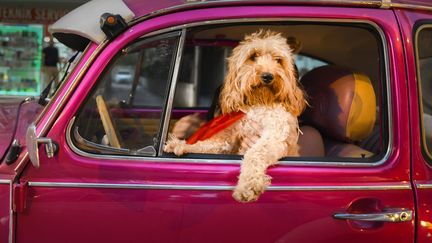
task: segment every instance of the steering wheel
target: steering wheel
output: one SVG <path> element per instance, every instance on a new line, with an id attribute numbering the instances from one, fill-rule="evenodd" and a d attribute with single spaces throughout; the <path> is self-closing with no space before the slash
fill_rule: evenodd
<path id="1" fill-rule="evenodd" d="M 97 95 L 99 96 L 96 96 L 96 102 L 99 114 L 101 118 L 105 133 L 106 133 L 108 140 L 109 144 L 113 147 L 117 148 L 121 148 L 120 141 L 118 137 L 112 121 L 112 119 L 105 101 L 101 95 Z"/>

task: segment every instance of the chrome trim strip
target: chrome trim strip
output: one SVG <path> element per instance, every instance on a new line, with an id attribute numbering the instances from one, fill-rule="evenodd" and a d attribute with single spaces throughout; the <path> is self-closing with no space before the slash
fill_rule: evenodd
<path id="1" fill-rule="evenodd" d="M 382 1 L 381 6 L 381 8 L 390 8 L 391 6 L 391 1 L 393 0 L 380 0 Z"/>
<path id="2" fill-rule="evenodd" d="M 80 183 L 58 182 L 29 182 L 29 186 L 38 187 L 50 187 L 73 188 L 96 188 L 119 189 L 136 189 L 159 190 L 208 190 L 215 191 L 222 190 L 224 191 L 229 190 L 233 190 L 236 186 L 228 185 L 205 186 L 189 185 L 161 184 L 124 184 L 102 183 Z M 358 191 L 361 190 L 373 191 L 382 190 L 411 190 L 411 185 L 403 183 L 397 184 L 382 185 L 354 186 L 350 185 L 342 186 L 270 186 L 266 189 L 269 191 L 350 191 L 354 190 Z"/>
<path id="3" fill-rule="evenodd" d="M 364 20 L 342 19 L 338 20 L 330 19 L 295 18 L 250 18 L 246 19 L 241 19 L 219 20 L 196 22 L 168 28 L 151 32 L 142 36 L 142 38 L 145 38 L 165 33 L 196 26 L 211 25 L 226 23 L 265 22 L 287 21 L 308 22 L 345 23 L 361 23 L 371 25 L 378 33 L 382 39 L 381 44 L 384 52 L 385 78 L 383 81 L 387 87 L 386 94 L 387 94 L 388 126 L 388 131 L 387 131 L 389 140 L 387 146 L 387 150 L 383 158 L 378 161 L 371 163 L 350 161 L 349 158 L 345 161 L 341 162 L 315 161 L 280 161 L 280 165 L 298 166 L 347 167 L 374 167 L 385 163 L 390 156 L 393 139 L 392 131 L 393 125 L 391 102 L 390 78 L 389 55 L 387 45 L 387 40 L 381 28 L 375 22 Z M 215 159 L 168 158 L 125 156 L 92 154 L 81 150 L 73 144 L 71 137 L 72 125 L 70 122 L 66 132 L 66 141 L 70 148 L 77 154 L 81 156 L 96 159 L 117 159 L 133 161 L 167 162 L 172 163 L 186 163 L 194 162 L 208 164 L 240 164 L 241 160 L 219 160 L 215 161 Z M 163 144 L 165 140 L 161 140 L 161 144 Z M 172 95 L 169 99 L 173 99 Z M 170 92 L 173 92 L 171 88 Z"/>
<path id="4" fill-rule="evenodd" d="M 35 125 L 39 123 L 43 116 L 51 107 L 56 99 L 60 99 L 60 102 L 57 107 L 55 107 L 53 112 L 51 113 L 43 127 L 42 127 L 38 136 L 43 136 L 47 131 L 49 127 L 51 127 L 55 120 L 54 118 L 58 116 L 61 108 L 65 105 L 66 101 L 71 97 L 72 92 L 77 86 L 79 82 L 90 66 L 93 62 L 93 61 L 99 54 L 104 48 L 108 42 L 105 42 L 100 45 L 94 51 L 83 66 L 80 71 L 75 77 L 71 84 L 66 91 L 64 96 L 58 97 L 60 92 L 57 92 L 49 104 L 43 110 L 35 121 Z M 25 165 L 28 160 L 28 153 L 27 150 L 21 160 L 15 168 L 16 174 L 20 174 Z M 88 51 L 90 44 L 86 49 L 81 56 L 82 59 L 87 51 Z M 73 71 L 72 70 L 64 80 L 68 80 Z M 59 90 L 67 83 L 65 82 Z"/>
<path id="5" fill-rule="evenodd" d="M 0 184 L 10 184 L 11 182 L 11 180 L 4 179 L 0 179 Z"/>
<path id="6" fill-rule="evenodd" d="M 174 99 L 175 92 L 175 88 L 177 83 L 183 52 L 184 47 L 186 38 L 186 29 L 182 29 L 181 35 L 179 41 L 177 49 L 176 58 L 174 66 L 173 75 L 171 79 L 171 84 L 168 96 L 167 98 L 168 98 L 167 104 L 165 108 L 165 112 L 163 121 L 162 126 L 163 124 L 162 130 L 158 152 L 157 152 L 159 156 L 163 153 L 163 146 L 164 146 L 169 127 L 169 121 L 171 116 L 171 112 Z"/>
<path id="7" fill-rule="evenodd" d="M 411 190 L 411 186 L 412 185 L 400 183 L 402 184 L 382 185 L 359 186 L 346 185 L 348 186 L 271 186 L 266 190 L 275 191 L 330 191 L 346 191 L 344 190 L 351 191 L 355 191 L 364 190 L 368 191 L 385 190 L 385 191 L 392 190 Z"/>
<path id="8" fill-rule="evenodd" d="M 415 185 L 417 186 L 416 187 L 419 189 L 432 189 L 432 184 L 428 184 L 420 183 Z"/>
<path id="9" fill-rule="evenodd" d="M 432 11 L 432 6 L 416 5 L 412 4 L 398 3 L 390 3 L 388 8 L 397 8 L 402 9 L 419 10 Z"/>

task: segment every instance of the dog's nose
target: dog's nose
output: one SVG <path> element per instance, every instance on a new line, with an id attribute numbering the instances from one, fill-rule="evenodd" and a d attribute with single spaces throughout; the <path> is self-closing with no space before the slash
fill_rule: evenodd
<path id="1" fill-rule="evenodd" d="M 268 84 L 272 82 L 274 78 L 273 74 L 269 73 L 265 72 L 267 73 L 263 73 L 261 76 L 261 80 L 266 84 Z"/>

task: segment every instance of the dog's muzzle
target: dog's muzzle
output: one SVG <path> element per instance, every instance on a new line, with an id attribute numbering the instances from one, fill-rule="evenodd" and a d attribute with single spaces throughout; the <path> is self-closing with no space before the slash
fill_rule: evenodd
<path id="1" fill-rule="evenodd" d="M 261 79 L 265 84 L 269 84 L 273 81 L 274 77 L 273 74 L 265 72 L 266 73 L 262 73 L 261 78 Z"/>

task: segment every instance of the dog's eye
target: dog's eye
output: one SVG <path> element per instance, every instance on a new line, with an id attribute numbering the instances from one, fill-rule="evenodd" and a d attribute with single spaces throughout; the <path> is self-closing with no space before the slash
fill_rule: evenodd
<path id="1" fill-rule="evenodd" d="M 256 60 L 257 56 L 256 52 L 255 54 L 254 52 L 249 58 L 249 60 L 254 61 Z"/>
<path id="2" fill-rule="evenodd" d="M 277 58 L 275 59 L 277 63 L 282 64 L 282 59 L 281 58 Z"/>

